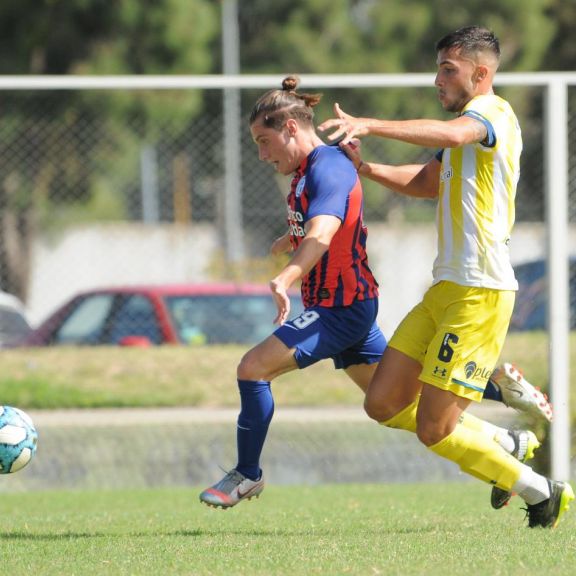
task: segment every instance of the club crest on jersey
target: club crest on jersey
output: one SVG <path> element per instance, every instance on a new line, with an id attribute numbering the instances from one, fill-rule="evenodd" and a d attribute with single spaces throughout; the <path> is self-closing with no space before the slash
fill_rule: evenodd
<path id="1" fill-rule="evenodd" d="M 301 196 L 305 186 L 305 181 L 306 177 L 304 175 L 299 181 L 296 188 L 295 192 L 295 196 L 298 198 Z"/>

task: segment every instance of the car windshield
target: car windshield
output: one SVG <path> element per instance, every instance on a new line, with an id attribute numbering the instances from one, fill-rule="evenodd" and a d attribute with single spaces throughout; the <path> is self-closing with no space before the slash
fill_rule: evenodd
<path id="1" fill-rule="evenodd" d="M 166 298 L 167 306 L 177 328 L 182 343 L 193 344 L 230 343 L 253 344 L 262 340 L 272 333 L 275 328 L 273 321 L 276 316 L 276 307 L 271 294 L 235 294 L 237 295 L 174 296 Z M 297 316 L 303 309 L 298 297 L 291 297 L 291 317 Z"/>

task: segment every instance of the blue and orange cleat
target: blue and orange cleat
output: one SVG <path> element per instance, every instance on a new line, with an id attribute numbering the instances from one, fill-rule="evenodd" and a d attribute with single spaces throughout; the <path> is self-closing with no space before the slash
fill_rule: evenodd
<path id="1" fill-rule="evenodd" d="M 217 483 L 203 491 L 200 495 L 200 501 L 210 506 L 226 509 L 234 506 L 243 500 L 249 500 L 254 497 L 258 497 L 264 488 L 264 481 L 262 476 L 256 481 L 247 478 L 236 470 L 231 470 Z"/>

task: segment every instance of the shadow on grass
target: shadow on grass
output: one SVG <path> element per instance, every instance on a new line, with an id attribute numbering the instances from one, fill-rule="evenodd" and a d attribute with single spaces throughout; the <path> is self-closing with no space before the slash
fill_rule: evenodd
<path id="1" fill-rule="evenodd" d="M 11 532 L 0 532 L 0 540 L 29 541 L 49 541 L 72 540 L 127 537 L 137 537 L 178 536 L 185 536 L 194 537 L 206 535 L 205 531 L 197 530 L 166 532 L 161 531 L 157 532 L 116 533 L 110 532 L 69 532 L 47 533 Z"/>
<path id="2" fill-rule="evenodd" d="M 193 530 L 159 531 L 141 532 L 67 532 L 47 533 L 13 532 L 0 532 L 0 541 L 56 541 L 108 538 L 141 538 L 165 536 L 170 537 L 189 537 L 196 538 L 200 537 L 237 536 L 260 537 L 274 537 L 333 536 L 341 534 L 340 530 L 323 529 L 319 530 L 311 530 L 245 529 L 217 530 L 195 529 Z M 365 530 L 367 537 L 371 534 L 375 536 L 385 534 L 424 534 L 438 531 L 436 526 L 407 528 L 405 527 Z"/>

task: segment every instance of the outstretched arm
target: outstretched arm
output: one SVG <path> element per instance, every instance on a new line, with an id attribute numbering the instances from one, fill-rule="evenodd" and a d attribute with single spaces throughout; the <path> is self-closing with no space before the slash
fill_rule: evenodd
<path id="1" fill-rule="evenodd" d="M 372 118 L 357 118 L 346 113 L 335 103 L 334 110 L 336 118 L 325 121 L 317 128 L 321 131 L 335 129 L 332 133 L 328 135 L 328 139 L 332 141 L 343 137 L 341 144 L 347 144 L 354 138 L 359 138 L 370 135 L 378 136 L 427 147 L 440 148 L 450 148 L 481 141 L 487 137 L 487 128 L 481 121 L 468 116 L 460 116 L 455 119 L 446 121 L 429 119 L 405 120 L 398 121 L 392 120 L 380 120 Z"/>

